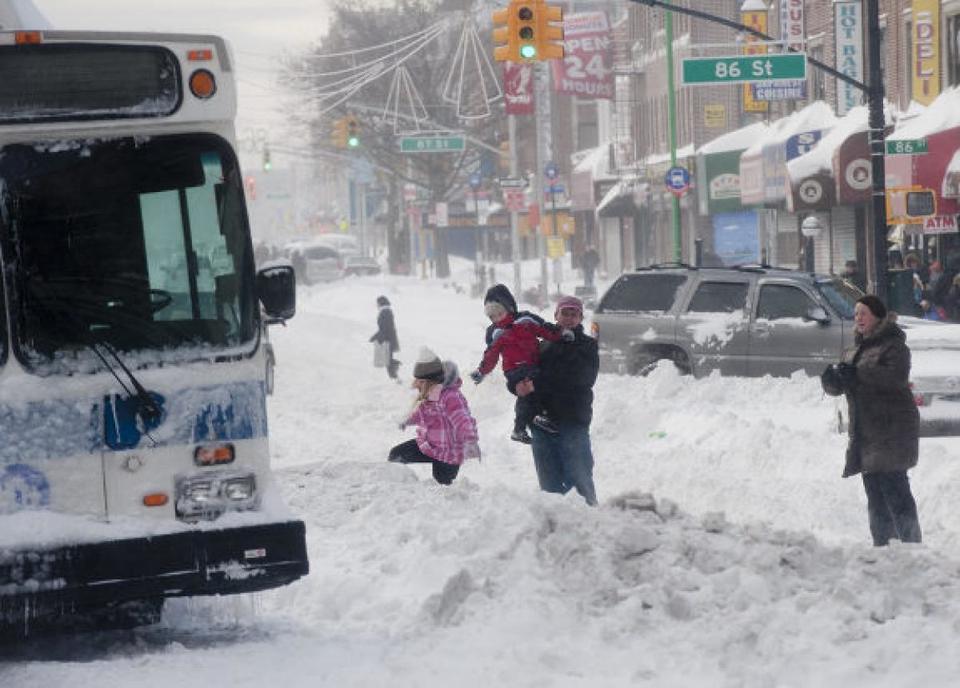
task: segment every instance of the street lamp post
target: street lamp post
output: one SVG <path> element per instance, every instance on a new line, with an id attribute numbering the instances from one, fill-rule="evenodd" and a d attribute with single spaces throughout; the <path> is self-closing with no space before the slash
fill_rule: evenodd
<path id="1" fill-rule="evenodd" d="M 810 215 L 802 221 L 801 228 L 801 233 L 805 239 L 804 246 L 804 270 L 811 273 L 815 271 L 814 241 L 822 232 L 823 226 L 818 217 L 814 215 Z"/>

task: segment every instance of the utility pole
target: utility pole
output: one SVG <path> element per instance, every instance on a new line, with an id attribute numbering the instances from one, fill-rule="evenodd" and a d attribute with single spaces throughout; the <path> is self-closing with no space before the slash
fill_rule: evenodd
<path id="1" fill-rule="evenodd" d="M 866 0 L 868 54 L 869 70 L 867 94 L 869 113 L 869 136 L 871 155 L 873 229 L 874 293 L 885 302 L 887 297 L 887 237 L 885 187 L 885 143 L 884 88 L 882 80 L 882 68 L 880 46 L 879 0 Z"/>

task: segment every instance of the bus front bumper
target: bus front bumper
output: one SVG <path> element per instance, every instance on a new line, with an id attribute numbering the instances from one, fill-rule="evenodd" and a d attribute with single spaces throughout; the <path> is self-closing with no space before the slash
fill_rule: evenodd
<path id="1" fill-rule="evenodd" d="M 0 551 L 0 623 L 19 622 L 26 615 L 37 617 L 65 614 L 138 600 L 156 600 L 169 597 L 243 593 L 283 586 L 307 574 L 309 569 L 305 541 L 305 526 L 301 520 L 224 529 L 200 529 L 155 536 L 80 544 L 45 550 Z"/>

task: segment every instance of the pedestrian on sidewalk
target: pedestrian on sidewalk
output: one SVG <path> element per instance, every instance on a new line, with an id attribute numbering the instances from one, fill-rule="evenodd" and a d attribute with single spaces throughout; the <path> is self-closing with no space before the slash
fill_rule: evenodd
<path id="1" fill-rule="evenodd" d="M 388 375 L 391 379 L 398 380 L 397 374 L 400 362 L 394 358 L 394 353 L 400 350 L 393 312 L 387 296 L 382 295 L 377 298 L 376 303 L 378 307 L 377 330 L 368 340 L 386 349 L 385 367 Z"/>
<path id="2" fill-rule="evenodd" d="M 918 463 L 919 414 L 909 386 L 911 358 L 904 331 L 896 324 L 896 314 L 889 311 L 876 295 L 865 295 L 857 301 L 854 312 L 854 345 L 843 354 L 840 363 L 829 366 L 820 377 L 824 391 L 831 396 L 845 395 L 848 405 L 848 430 L 849 438 L 843 477 L 861 474 L 867 498 L 869 525 L 875 547 L 887 545 L 891 539 L 914 543 L 921 543 L 921 530 L 915 501 L 910 488 L 907 471 Z"/>
<path id="3" fill-rule="evenodd" d="M 558 340 L 565 337 L 573 340 L 573 333 L 546 323 L 538 316 L 525 312 L 518 312 L 516 301 L 505 284 L 496 284 L 485 293 L 484 310 L 491 322 L 486 331 L 485 338 L 487 347 L 477 368 L 469 374 L 471 378 L 477 385 L 495 368 L 499 360 L 510 393 L 516 395 L 515 388 L 518 382 L 525 379 L 535 380 L 539 374 L 539 339 Z M 527 443 L 531 441 L 526 429 L 528 425 L 535 425 L 549 432 L 555 431 L 549 415 L 545 413 L 537 393 L 533 392 L 518 398 L 515 404 L 514 426 L 510 436 L 515 441 Z"/>
<path id="4" fill-rule="evenodd" d="M 593 473 L 594 462 L 590 440 L 589 430 L 592 419 L 593 389 L 599 370 L 598 342 L 583 331 L 583 303 L 575 297 L 565 296 L 558 301 L 555 316 L 558 329 L 573 331 L 574 338 L 542 342 L 540 357 L 540 375 L 536 381 L 524 380 L 516 385 L 517 396 L 524 396 L 538 390 L 546 412 L 556 425 L 557 433 L 549 433 L 536 426 L 531 427 L 533 457 L 540 487 L 543 491 L 564 494 L 574 487 L 590 506 L 597 504 Z"/>

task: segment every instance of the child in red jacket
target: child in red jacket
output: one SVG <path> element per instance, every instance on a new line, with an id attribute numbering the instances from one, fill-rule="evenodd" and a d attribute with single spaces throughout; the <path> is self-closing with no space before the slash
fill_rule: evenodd
<path id="1" fill-rule="evenodd" d="M 530 313 L 518 313 L 516 303 L 508 288 L 502 284 L 497 284 L 487 291 L 484 301 L 484 309 L 492 324 L 488 327 L 486 335 L 487 348 L 477 369 L 470 374 L 471 379 L 478 384 L 492 371 L 500 359 L 509 392 L 516 395 L 515 388 L 517 383 L 525 379 L 532 380 L 536 389 L 536 379 L 539 373 L 539 338 L 555 341 L 572 335 Z M 525 427 L 532 423 L 546 432 L 557 433 L 557 428 L 543 412 L 540 397 L 535 392 L 518 398 L 515 407 L 515 421 L 511 439 L 529 444 L 531 439 Z"/>

